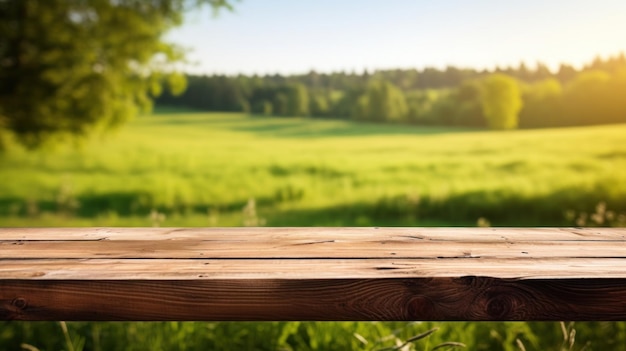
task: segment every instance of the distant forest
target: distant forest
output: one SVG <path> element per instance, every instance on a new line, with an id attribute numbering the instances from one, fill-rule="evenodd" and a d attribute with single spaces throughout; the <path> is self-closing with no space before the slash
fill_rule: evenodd
<path id="1" fill-rule="evenodd" d="M 570 65 L 562 64 L 556 72 L 550 71 L 546 65 L 538 63 L 533 69 L 522 63 L 517 67 L 498 68 L 491 70 L 477 70 L 450 66 L 445 69 L 427 68 L 420 70 L 412 69 L 379 70 L 374 72 L 352 73 L 318 73 L 314 71 L 301 75 L 231 76 L 217 75 L 187 76 L 188 88 L 178 97 L 166 91 L 155 100 L 157 105 L 181 106 L 209 111 L 234 111 L 262 115 L 294 117 L 302 116 L 349 119 L 362 121 L 506 129 L 587 125 L 626 122 L 626 57 L 622 54 L 604 59 L 599 57 L 581 69 L 576 69 Z"/>

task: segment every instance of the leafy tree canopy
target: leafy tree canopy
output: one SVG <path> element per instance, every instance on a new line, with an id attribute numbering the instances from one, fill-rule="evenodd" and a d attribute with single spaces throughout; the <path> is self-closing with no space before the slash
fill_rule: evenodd
<path id="1" fill-rule="evenodd" d="M 287 114 L 294 116 L 305 116 L 309 114 L 309 97 L 306 86 L 302 84 L 298 83 L 289 88 L 288 93 L 288 110 Z"/>
<path id="2" fill-rule="evenodd" d="M 482 97 L 481 102 L 483 113 L 490 128 L 499 130 L 514 129 L 518 127 L 518 115 L 523 105 L 519 83 L 513 78 L 505 74 L 497 73 L 485 78 L 482 85 Z"/>
<path id="3" fill-rule="evenodd" d="M 207 4 L 216 9 L 230 6 L 227 0 L 0 0 L 0 135 L 11 133 L 27 147 L 38 147 L 48 140 L 64 136 L 84 135 L 99 129 L 115 126 L 129 119 L 140 109 L 148 109 L 151 105 L 151 97 L 158 96 L 165 84 L 174 94 L 185 88 L 185 78 L 173 70 L 173 63 L 183 60 L 183 51 L 176 46 L 163 40 L 163 33 L 182 23 L 184 12 Z"/>
<path id="4" fill-rule="evenodd" d="M 352 115 L 357 119 L 376 121 L 395 121 L 400 120 L 408 115 L 408 109 L 405 97 L 401 90 L 388 81 L 374 80 L 368 84 L 367 91 L 359 98 Z"/>

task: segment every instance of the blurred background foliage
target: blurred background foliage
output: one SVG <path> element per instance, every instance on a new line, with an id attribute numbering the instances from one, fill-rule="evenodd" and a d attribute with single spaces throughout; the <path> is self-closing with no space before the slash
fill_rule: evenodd
<path id="1" fill-rule="evenodd" d="M 109 1 L 57 0 L 1 0 L 0 5 L 0 138 L 9 132 L 27 147 L 37 147 L 49 140 L 72 136 L 83 136 L 98 129 L 116 126 L 132 117 L 140 110 L 148 110 L 152 104 L 151 98 L 160 94 L 165 84 L 171 94 L 175 95 L 183 91 L 186 83 L 180 73 L 173 70 L 173 64 L 183 59 L 182 49 L 161 39 L 165 32 L 182 23 L 184 12 L 194 7 L 209 4 L 217 8 L 229 5 L 224 0 L 162 0 L 149 2 L 132 0 Z"/>
<path id="2" fill-rule="evenodd" d="M 492 70 L 480 70 L 450 66 L 444 69 L 431 68 L 366 71 L 362 73 L 348 72 L 320 73 L 313 71 L 300 75 L 230 76 L 218 75 L 188 76 L 189 87 L 182 95 L 176 96 L 166 93 L 158 97 L 157 104 L 190 108 L 206 111 L 225 111 L 250 113 L 256 115 L 275 115 L 291 117 L 304 116 L 419 125 L 457 126 L 498 129 L 538 128 L 591 125 L 626 122 L 626 100 L 622 97 L 626 89 L 626 57 L 621 53 L 612 57 L 596 59 L 579 69 L 564 63 L 554 73 L 541 63 L 530 69 L 523 61 L 518 67 L 497 67 Z M 301 104 L 300 109 L 288 109 L 283 106 Z"/>

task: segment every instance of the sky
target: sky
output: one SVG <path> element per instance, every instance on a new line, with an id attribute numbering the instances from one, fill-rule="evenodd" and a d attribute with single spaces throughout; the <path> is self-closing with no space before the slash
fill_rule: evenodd
<path id="1" fill-rule="evenodd" d="M 512 65 L 517 67 L 522 60 L 531 68 L 540 60 L 554 70 L 562 61 L 579 67 L 599 55 L 605 57 L 626 52 L 626 0 L 542 0 L 509 1 L 497 0 L 301 0 L 235 0 L 233 12 L 222 10 L 216 18 L 208 8 L 188 14 L 184 25 L 168 34 L 166 39 L 187 48 L 190 63 L 183 68 L 186 72 L 200 74 L 301 74 L 314 70 L 318 72 L 352 71 L 403 68 L 445 67 L 449 65 L 481 69 Z"/>

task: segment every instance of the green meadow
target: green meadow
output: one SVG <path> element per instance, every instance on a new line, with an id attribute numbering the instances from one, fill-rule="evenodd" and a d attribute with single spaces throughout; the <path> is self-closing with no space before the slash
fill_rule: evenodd
<path id="1" fill-rule="evenodd" d="M 626 125 L 498 132 L 470 129 L 432 128 L 317 119 L 254 117 L 238 114 L 165 111 L 138 118 L 120 131 L 77 144 L 59 145 L 41 151 L 27 151 L 14 145 L 0 158 L 0 226 L 240 226 L 244 225 L 291 226 L 480 226 L 624 225 L 626 213 Z M 402 323 L 302 322 L 280 323 L 5 323 L 0 324 L 0 349 L 57 350 L 174 350 L 234 349 L 279 350 L 448 350 L 461 348 L 458 341 L 471 350 L 600 350 L 617 349 L 626 342 L 626 323 Z"/>
<path id="2" fill-rule="evenodd" d="M 39 151 L 26 151 L 16 146 L 0 157 L 0 226 L 230 226 L 253 225 L 282 226 L 471 226 L 480 225 L 507 226 L 620 225 L 626 221 L 626 125 L 616 125 L 494 132 L 481 130 L 356 123 L 350 121 L 297 118 L 252 117 L 241 114 L 162 111 L 153 115 L 139 117 L 121 130 L 79 144 L 59 145 Z"/>

